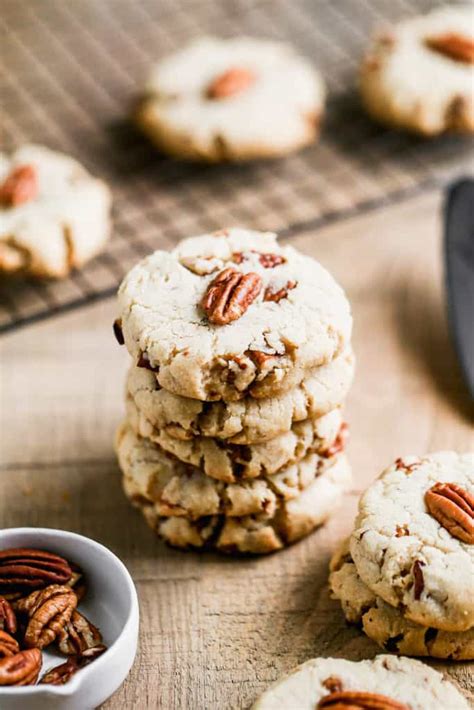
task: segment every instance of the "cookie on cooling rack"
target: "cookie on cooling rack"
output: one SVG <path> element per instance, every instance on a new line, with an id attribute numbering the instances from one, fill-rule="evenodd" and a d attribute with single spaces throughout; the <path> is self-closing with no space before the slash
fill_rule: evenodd
<path id="1" fill-rule="evenodd" d="M 360 88 L 363 102 L 368 113 L 382 123 L 430 136 L 447 132 L 474 133 L 474 25 L 472 4 L 465 4 L 438 9 L 426 15 L 413 18 L 396 25 L 389 31 L 375 38 L 362 64 Z"/>
<path id="2" fill-rule="evenodd" d="M 317 137 L 324 105 L 325 89 L 319 73 L 304 59 L 296 54 L 290 46 L 273 41 L 243 37 L 224 39 L 205 37 L 194 42 L 154 66 L 146 87 L 146 94 L 136 113 L 136 121 L 141 128 L 161 150 L 180 158 L 216 162 L 227 160 L 242 160 L 280 156 L 312 143 Z"/>
<path id="3" fill-rule="evenodd" d="M 66 276 L 72 268 L 80 266 L 100 251 L 109 237 L 111 197 L 110 189 L 101 181 L 93 177 L 75 160 L 65 155 L 37 145 L 25 145 L 9 156 L 0 152 L 0 273 L 18 273 L 41 278 L 60 278 Z"/>

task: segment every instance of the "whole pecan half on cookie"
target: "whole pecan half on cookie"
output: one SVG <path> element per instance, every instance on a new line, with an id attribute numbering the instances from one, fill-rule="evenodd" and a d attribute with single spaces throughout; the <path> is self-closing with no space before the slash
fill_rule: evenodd
<path id="1" fill-rule="evenodd" d="M 36 197 L 38 192 L 37 175 L 36 168 L 32 165 L 27 164 L 20 165 L 13 169 L 0 186 L 0 202 L 3 206 L 14 207 L 29 201 Z"/>
<path id="2" fill-rule="evenodd" d="M 474 495 L 455 483 L 437 483 L 425 493 L 424 500 L 429 513 L 435 519 L 454 537 L 468 544 L 474 544 Z"/>
<path id="3" fill-rule="evenodd" d="M 18 686 L 31 685 L 35 683 L 38 677 L 42 664 L 42 655 L 40 649 L 34 648 L 21 651 L 13 655 L 0 660 L 0 686 Z"/>
<path id="4" fill-rule="evenodd" d="M 241 317 L 259 294 L 262 288 L 262 278 L 255 272 L 243 273 L 227 267 L 211 281 L 201 301 L 201 305 L 211 323 L 219 325 L 225 325 Z"/>
<path id="5" fill-rule="evenodd" d="M 72 573 L 71 567 L 66 560 L 52 553 L 28 548 L 17 548 L 0 551 L 0 593 L 13 592 L 43 588 L 51 584 L 64 584 L 70 580 Z"/>
<path id="6" fill-rule="evenodd" d="M 455 61 L 471 64 L 474 64 L 474 41 L 470 38 L 454 33 L 445 33 L 440 35 L 429 37 L 424 41 L 428 48 Z"/>
<path id="7" fill-rule="evenodd" d="M 323 710 L 327 709 L 332 710 L 410 710 L 408 706 L 389 697 L 381 694 L 362 691 L 356 691 L 348 690 L 346 691 L 337 691 L 323 697 L 319 702 L 317 706 L 317 710 Z"/>
<path id="8" fill-rule="evenodd" d="M 234 67 L 217 76 L 208 86 L 206 92 L 207 99 L 217 100 L 231 97 L 242 92 L 251 86 L 255 81 L 256 77 L 254 73 L 248 69 L 240 67 Z"/>
<path id="9" fill-rule="evenodd" d="M 33 592 L 27 597 L 17 602 L 16 607 L 19 614 L 27 615 L 28 619 L 24 636 L 24 645 L 29 648 L 37 648 L 41 649 L 52 643 L 56 638 L 60 639 L 65 637 L 67 633 L 66 629 L 77 603 L 77 598 L 75 594 L 69 587 L 58 585 L 52 585 L 44 589 Z"/>

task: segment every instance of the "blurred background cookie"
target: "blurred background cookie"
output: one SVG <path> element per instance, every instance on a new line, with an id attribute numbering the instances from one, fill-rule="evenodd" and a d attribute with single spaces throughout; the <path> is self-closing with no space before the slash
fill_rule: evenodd
<path id="1" fill-rule="evenodd" d="M 407 19 L 393 26 L 390 31 L 375 37 L 362 65 L 360 84 L 362 100 L 368 113 L 382 123 L 430 136 L 449 131 L 464 133 L 474 133 L 474 25 L 472 4 L 467 4 L 442 8 L 425 15 Z"/>
<path id="2" fill-rule="evenodd" d="M 98 253 L 102 249 L 110 234 L 111 192 L 105 183 L 93 177 L 73 158 L 37 145 L 25 145 L 9 156 L 0 153 L 0 273 L 18 273 L 41 278 L 63 278 L 75 267 L 79 267 Z"/>
<path id="3" fill-rule="evenodd" d="M 206 37 L 197 40 L 154 66 L 146 86 L 146 94 L 136 114 L 137 123 L 160 149 L 179 158 L 217 162 L 225 160 L 244 160 L 285 155 L 313 142 L 317 137 L 324 106 L 325 90 L 323 80 L 309 62 L 297 55 L 288 44 L 244 37 L 225 39 Z"/>

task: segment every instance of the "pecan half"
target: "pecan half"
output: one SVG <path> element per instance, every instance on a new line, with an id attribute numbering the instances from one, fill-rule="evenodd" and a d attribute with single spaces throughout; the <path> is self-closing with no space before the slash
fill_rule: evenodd
<path id="1" fill-rule="evenodd" d="M 286 259 L 282 256 L 277 254 L 269 253 L 260 253 L 259 258 L 260 264 L 265 268 L 274 268 L 286 262 Z"/>
<path id="2" fill-rule="evenodd" d="M 18 642 L 8 633 L 4 631 L 0 630 L 0 659 L 3 658 L 15 655 L 20 650 Z"/>
<path id="3" fill-rule="evenodd" d="M 286 286 L 274 292 L 271 286 L 268 286 L 265 291 L 264 297 L 263 301 L 270 301 L 278 303 L 279 301 L 288 296 L 288 291 L 294 289 L 297 284 L 295 281 L 287 281 Z"/>
<path id="4" fill-rule="evenodd" d="M 65 628 L 66 636 L 59 639 L 58 646 L 61 652 L 67 655 L 78 654 L 82 653 L 88 649 L 94 648 L 102 644 L 102 637 L 99 629 L 92 624 L 88 619 L 76 610 L 74 610 L 68 623 Z"/>
<path id="5" fill-rule="evenodd" d="M 424 578 L 422 568 L 426 564 L 420 560 L 416 560 L 413 565 L 414 589 L 414 596 L 415 600 L 419 600 L 423 591 L 424 587 Z"/>
<path id="6" fill-rule="evenodd" d="M 62 685 L 68 682 L 76 672 L 94 660 L 106 650 L 106 646 L 102 645 L 88 650 L 79 655 L 71 656 L 66 662 L 51 669 L 43 676 L 39 682 L 41 684 Z"/>
<path id="7" fill-rule="evenodd" d="M 328 708 L 332 710 L 410 710 L 408 705 L 404 704 L 384 695 L 362 691 L 349 691 L 337 691 L 323 697 L 319 702 L 317 706 L 317 710 L 322 710 Z"/>
<path id="8" fill-rule="evenodd" d="M 454 537 L 468 544 L 474 544 L 474 495 L 455 483 L 437 483 L 425 493 L 424 500 L 430 515 Z"/>
<path id="9" fill-rule="evenodd" d="M 0 186 L 0 202 L 3 206 L 14 207 L 29 201 L 36 197 L 38 192 L 37 175 L 36 168 L 32 165 L 31 164 L 20 165 L 13 169 L 4 181 Z"/>
<path id="10" fill-rule="evenodd" d="M 69 587 L 58 585 L 51 585 L 45 589 L 33 592 L 27 597 L 16 603 L 17 613 L 29 615 L 24 636 L 24 645 L 28 648 L 37 648 L 41 649 L 49 645 L 57 638 L 61 639 L 66 636 L 66 630 L 73 611 L 77 604 L 77 597 Z"/>
<path id="11" fill-rule="evenodd" d="M 18 548 L 0 551 L 0 593 L 13 592 L 31 589 L 43 588 L 51 584 L 62 584 L 68 582 L 72 574 L 70 566 L 66 560 L 52 553 L 28 548 Z"/>
<path id="12" fill-rule="evenodd" d="M 242 273 L 231 268 L 227 268 L 218 274 L 210 283 L 201 301 L 201 305 L 211 323 L 219 325 L 225 325 L 241 317 L 259 294 L 262 288 L 262 279 L 256 272 Z"/>
<path id="13" fill-rule="evenodd" d="M 38 677 L 42 664 L 42 655 L 39 649 L 34 648 L 21 651 L 14 655 L 0 660 L 0 686 L 18 686 L 31 685 L 35 683 Z"/>
<path id="14" fill-rule="evenodd" d="M 218 100 L 228 98 L 240 93 L 248 88 L 255 82 L 256 78 L 255 74 L 251 71 L 245 68 L 239 67 L 234 67 L 224 72 L 215 78 L 208 86 L 206 92 L 206 97 L 209 99 Z"/>
<path id="15" fill-rule="evenodd" d="M 122 320 L 119 318 L 114 321 L 113 326 L 113 331 L 116 339 L 119 345 L 124 345 L 124 338 L 122 328 Z"/>
<path id="16" fill-rule="evenodd" d="M 11 634 L 15 633 L 17 629 L 17 625 L 15 613 L 9 601 L 2 596 L 0 596 L 0 630 L 4 630 Z"/>
<path id="17" fill-rule="evenodd" d="M 471 38 L 454 33 L 448 33 L 426 38 L 424 43 L 428 48 L 445 56 L 455 61 L 471 64 L 474 64 L 474 42 Z"/>

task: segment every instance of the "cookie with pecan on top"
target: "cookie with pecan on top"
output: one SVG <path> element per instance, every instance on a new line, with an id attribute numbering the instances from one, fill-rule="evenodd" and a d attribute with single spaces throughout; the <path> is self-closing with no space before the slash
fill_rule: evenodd
<path id="1" fill-rule="evenodd" d="M 427 627 L 456 632 L 466 631 L 474 627 L 474 459 L 474 453 L 439 452 L 421 457 L 408 456 L 397 459 L 366 491 L 359 502 L 359 511 L 350 541 L 350 551 L 360 577 L 370 590 L 390 605 L 402 610 L 406 619 Z"/>
<path id="2" fill-rule="evenodd" d="M 290 247 L 279 245 L 274 234 L 235 228 L 184 240 L 170 253 L 158 251 L 144 259 L 129 272 L 119 290 L 119 310 L 116 331 L 138 366 L 153 372 L 159 385 L 174 394 L 205 401 L 236 401 L 248 396 L 256 398 L 273 396 L 299 384 L 311 368 L 327 364 L 344 351 L 350 343 L 352 320 L 349 304 L 342 289 L 328 272 L 315 260 Z"/>
<path id="3" fill-rule="evenodd" d="M 430 136 L 451 132 L 472 134 L 474 130 L 474 25 L 472 4 L 465 4 L 441 8 L 425 15 L 407 19 L 375 37 L 362 63 L 360 81 L 362 100 L 368 113 L 382 123 Z"/>

